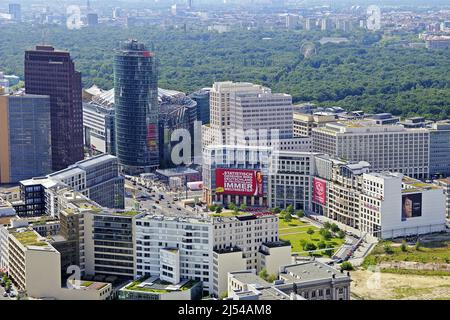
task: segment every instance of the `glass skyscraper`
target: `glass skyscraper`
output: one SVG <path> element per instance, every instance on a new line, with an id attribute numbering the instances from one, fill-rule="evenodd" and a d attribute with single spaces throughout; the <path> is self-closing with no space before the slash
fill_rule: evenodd
<path id="1" fill-rule="evenodd" d="M 0 183 L 16 183 L 22 180 L 37 176 L 42 176 L 50 173 L 52 168 L 51 133 L 50 98 L 47 96 L 29 95 L 5 95 L 0 97 Z"/>
<path id="2" fill-rule="evenodd" d="M 121 44 L 120 49 L 116 52 L 114 60 L 115 113 L 116 154 L 119 160 L 120 167 L 123 172 L 129 174 L 137 174 L 154 170 L 159 167 L 158 132 L 158 112 L 157 66 L 154 55 L 147 49 L 145 45 L 134 40 L 130 40 Z"/>
<path id="3" fill-rule="evenodd" d="M 84 156 L 83 147 L 83 122 L 82 99 L 81 74 L 75 70 L 75 66 L 72 60 L 69 52 L 56 50 L 52 46 L 43 45 L 37 46 L 35 50 L 27 50 L 25 53 L 25 90 L 27 94 L 46 95 L 50 96 L 51 115 L 52 165 L 54 171 L 62 170 L 78 161 L 83 160 Z"/>

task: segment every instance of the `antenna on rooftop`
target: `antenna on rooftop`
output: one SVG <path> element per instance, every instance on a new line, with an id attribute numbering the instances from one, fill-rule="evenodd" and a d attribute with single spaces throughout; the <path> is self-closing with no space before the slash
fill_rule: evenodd
<path id="1" fill-rule="evenodd" d="M 46 45 L 47 44 L 48 36 L 48 29 L 46 25 L 45 24 L 43 25 L 41 41 L 43 45 Z"/>

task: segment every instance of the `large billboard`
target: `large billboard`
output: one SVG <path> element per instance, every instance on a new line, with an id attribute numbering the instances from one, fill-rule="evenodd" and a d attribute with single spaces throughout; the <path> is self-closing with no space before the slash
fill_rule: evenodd
<path id="1" fill-rule="evenodd" d="M 325 205 L 326 203 L 326 181 L 317 178 L 313 178 L 313 201 L 320 204 Z"/>
<path id="2" fill-rule="evenodd" d="M 253 170 L 225 169 L 216 169 L 216 193 L 223 194 L 231 195 L 250 196 L 263 196 L 263 179 L 261 171 Z"/>
<path id="3" fill-rule="evenodd" d="M 422 194 L 420 193 L 416 193 L 412 194 L 403 194 L 402 197 L 402 220 L 406 220 L 409 218 L 418 217 L 422 216 Z"/>

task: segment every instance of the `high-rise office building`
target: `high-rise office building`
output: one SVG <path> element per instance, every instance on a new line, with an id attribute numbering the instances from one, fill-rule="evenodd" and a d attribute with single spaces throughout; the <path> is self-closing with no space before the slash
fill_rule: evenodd
<path id="1" fill-rule="evenodd" d="M 255 143 L 256 141 L 260 144 L 268 143 L 267 139 L 271 140 L 290 139 L 293 137 L 293 113 L 292 98 L 289 94 L 272 93 L 270 89 L 264 87 L 258 92 L 237 92 L 231 95 L 229 101 L 229 131 L 227 134 L 227 144 L 237 144 Z"/>
<path id="2" fill-rule="evenodd" d="M 203 140 L 204 145 L 213 144 L 226 144 L 227 138 L 231 124 L 230 103 L 232 95 L 239 93 L 262 93 L 266 88 L 260 85 L 256 85 L 251 83 L 247 83 L 241 82 L 235 83 L 231 81 L 225 82 L 215 82 L 210 92 L 210 125 L 204 132 L 205 138 Z"/>
<path id="3" fill-rule="evenodd" d="M 210 92 L 211 88 L 204 88 L 202 89 L 197 91 L 189 95 L 189 97 L 193 100 L 197 102 L 197 120 L 202 122 L 202 125 L 209 124 L 210 122 Z"/>
<path id="4" fill-rule="evenodd" d="M 115 123 L 116 135 L 116 152 L 122 171 L 133 174 L 151 171 L 159 166 L 158 135 L 158 111 L 157 67 L 154 54 L 147 49 L 145 45 L 133 39 L 122 44 L 120 48 L 116 53 L 114 60 L 114 71 L 116 119 Z"/>
<path id="5" fill-rule="evenodd" d="M 81 81 L 81 74 L 75 70 L 75 66 L 70 56 L 70 52 L 56 50 L 51 46 L 44 45 L 42 46 L 37 46 L 35 50 L 27 50 L 25 53 L 25 89 L 27 94 L 46 95 L 50 96 L 51 121 L 52 167 L 53 170 L 60 170 L 65 168 L 74 163 L 83 159 L 83 123 Z"/>
<path id="6" fill-rule="evenodd" d="M 430 175 L 432 178 L 439 177 L 446 177 L 450 176 L 450 120 L 433 123 L 430 129 Z"/>
<path id="7" fill-rule="evenodd" d="M 13 3 L 9 4 L 9 13 L 11 16 L 12 20 L 19 21 L 23 20 L 22 19 L 21 5 L 16 3 Z"/>
<path id="8" fill-rule="evenodd" d="M 356 120 L 354 121 L 348 121 L 332 123 L 328 123 L 324 126 L 312 129 L 313 147 L 313 151 L 322 153 L 350 161 L 368 161 L 372 166 L 373 171 L 378 172 L 385 171 L 400 172 L 406 175 L 419 179 L 424 179 L 428 177 L 430 160 L 429 159 L 430 132 L 425 128 L 407 129 L 401 126 L 391 125 L 375 125 L 373 120 Z"/>
<path id="9" fill-rule="evenodd" d="M 87 22 L 88 26 L 94 26 L 98 25 L 98 14 L 96 13 L 88 13 L 87 16 Z"/>
<path id="10" fill-rule="evenodd" d="M 48 96 L 26 95 L 15 94 L 0 96 L 0 183 L 16 183 L 24 179 L 28 179 L 34 176 L 40 176 L 51 172 L 52 157 L 50 135 L 51 137 L 50 112 L 50 100 Z"/>

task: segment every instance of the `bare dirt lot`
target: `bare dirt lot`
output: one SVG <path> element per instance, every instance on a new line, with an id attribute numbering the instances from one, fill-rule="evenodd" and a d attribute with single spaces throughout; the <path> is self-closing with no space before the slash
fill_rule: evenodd
<path id="1" fill-rule="evenodd" d="M 379 300 L 401 299 L 412 300 L 431 300 L 440 299 L 450 300 L 450 277 L 446 276 L 429 276 L 409 275 L 373 272 L 366 270 L 359 270 L 351 272 L 352 283 L 351 288 L 352 298 L 358 299 Z"/>

